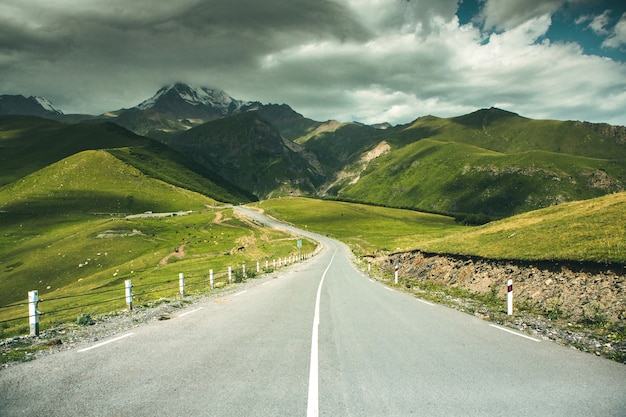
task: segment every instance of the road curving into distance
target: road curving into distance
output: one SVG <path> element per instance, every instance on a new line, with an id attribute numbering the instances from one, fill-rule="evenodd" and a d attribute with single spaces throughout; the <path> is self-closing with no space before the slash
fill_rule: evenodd
<path id="1" fill-rule="evenodd" d="M 261 277 L 243 290 L 191 305 L 167 321 L 154 321 L 109 338 L 8 368 L 0 372 L 0 416 L 158 416 L 453 416 L 626 416 L 626 366 L 618 363 L 505 329 L 464 313 L 427 302 L 372 281 L 351 265 L 349 248 L 339 242 L 290 227 L 291 231 L 320 241 L 322 249 L 315 257 L 278 274 Z M 278 228 L 278 224 L 249 209 L 237 207 L 240 212 Z"/>

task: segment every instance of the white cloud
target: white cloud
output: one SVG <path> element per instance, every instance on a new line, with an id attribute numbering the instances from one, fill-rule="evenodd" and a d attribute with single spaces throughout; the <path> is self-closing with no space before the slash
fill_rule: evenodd
<path id="1" fill-rule="evenodd" d="M 591 19 L 591 23 L 588 26 L 592 31 L 598 35 L 605 35 L 609 34 L 608 26 L 610 22 L 610 18 L 611 10 L 605 10 L 602 14 L 596 16 Z"/>
<path id="2" fill-rule="evenodd" d="M 458 7 L 458 0 L 338 0 L 343 4 L 347 5 L 367 28 L 377 35 L 390 32 L 413 33 L 428 35 L 432 30 L 436 30 L 437 26 L 432 24 L 432 18 L 437 17 L 442 17 L 447 20 L 451 18 L 456 12 Z"/>
<path id="3" fill-rule="evenodd" d="M 514 28 L 528 21 L 544 16 L 551 16 L 562 4 L 564 0 L 486 0 L 481 17 L 484 21 L 484 28 L 487 30 L 495 29 L 500 31 Z"/>
<path id="4" fill-rule="evenodd" d="M 603 47 L 612 48 L 620 48 L 626 45 L 626 13 L 624 13 L 618 22 L 613 29 L 613 30 L 609 37 L 606 38 L 602 44 Z"/>

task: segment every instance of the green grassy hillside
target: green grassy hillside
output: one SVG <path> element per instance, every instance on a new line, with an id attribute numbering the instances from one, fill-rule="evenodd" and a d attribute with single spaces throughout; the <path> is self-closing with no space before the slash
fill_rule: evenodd
<path id="1" fill-rule="evenodd" d="M 354 162 L 360 158 L 363 153 L 367 151 L 389 134 L 388 131 L 356 123 L 342 123 L 331 121 L 320 126 L 309 134 L 296 139 L 296 142 L 304 145 L 306 149 L 316 154 L 317 158 L 328 174 L 342 170 L 346 165 Z"/>
<path id="2" fill-rule="evenodd" d="M 513 154 L 505 154 L 461 143 L 423 139 L 379 158 L 365 172 L 357 183 L 344 188 L 338 193 L 341 198 L 375 204 L 383 204 L 443 213 L 478 213 L 496 217 L 502 217 L 569 201 L 598 197 L 611 192 L 620 191 L 626 182 L 626 160 L 612 160 L 583 157 L 539 151 L 531 151 Z"/>
<path id="3" fill-rule="evenodd" d="M 194 192 L 180 188 L 145 175 L 135 168 L 121 161 L 105 151 L 84 151 L 50 165 L 11 184 L 0 189 L 0 211 L 16 214 L 34 214 L 38 215 L 62 213 L 66 214 L 105 213 L 139 213 L 146 211 L 165 212 L 183 210 L 197 210 L 213 204 L 214 200 Z"/>
<path id="4" fill-rule="evenodd" d="M 66 157 L 85 150 L 102 149 L 135 146 L 144 146 L 150 143 L 150 140 L 138 136 L 116 125 L 108 123 L 91 123 L 72 125 L 35 117 L 23 116 L 0 116 L 0 144 L 2 151 L 0 155 L 0 186 L 7 184 L 45 167 Z"/>
<path id="5" fill-rule="evenodd" d="M 136 168 L 144 174 L 172 185 L 200 193 L 222 202 L 227 202 L 235 204 L 244 203 L 257 200 L 254 195 L 236 186 L 213 171 L 194 162 L 164 145 L 157 142 L 152 142 L 146 146 L 142 146 L 108 149 L 107 152 L 131 166 Z"/>
<path id="6" fill-rule="evenodd" d="M 149 287 L 151 290 L 137 290 L 137 302 L 143 303 L 163 297 L 173 297 L 177 292 L 175 280 L 180 271 L 195 279 L 198 290 L 207 290 L 208 270 L 213 268 L 220 273 L 219 280 L 223 284 L 226 267 L 240 268 L 243 263 L 287 256 L 295 252 L 295 242 L 283 233 L 263 229 L 234 218 L 231 210 L 206 194 L 218 197 L 223 201 L 250 201 L 246 192 L 230 193 L 232 186 L 219 187 L 220 177 L 193 163 L 161 144 L 131 135 L 131 141 L 103 136 L 90 142 L 94 147 L 129 144 L 134 146 L 78 151 L 81 147 L 68 137 L 63 147 L 59 138 L 50 156 L 42 149 L 32 149 L 29 154 L 16 138 L 43 146 L 44 139 L 58 134 L 65 126 L 36 119 L 33 125 L 21 124 L 4 137 L 14 157 L 32 158 L 33 163 L 20 178 L 0 188 L 0 336 L 26 333 L 27 319 L 13 320 L 26 314 L 22 304 L 28 290 L 37 289 L 46 302 L 40 309 L 50 314 L 43 318 L 42 325 L 49 326 L 57 322 L 74 321 L 80 313 L 98 314 L 122 309 L 121 293 L 114 297 L 109 289 L 122 287 L 124 279 L 132 278 L 135 285 Z M 124 218 L 124 214 L 151 212 L 175 212 L 193 210 L 194 214 L 164 218 Z M 31 171 L 48 160 L 61 157 L 65 153 L 72 154 L 37 170 Z M 88 126 L 81 126 L 81 134 L 98 133 Z M 312 251 L 313 242 L 305 241 L 304 253 Z"/>
<path id="7" fill-rule="evenodd" d="M 118 218 L 61 214 L 57 215 L 35 216 L 0 213 L 0 337 L 28 333 L 27 307 L 25 301 L 28 291 L 37 289 L 42 300 L 38 309 L 46 313 L 42 318 L 42 330 L 61 322 L 75 322 L 78 316 L 84 313 L 95 315 L 124 310 L 124 280 L 132 279 L 135 306 L 161 299 L 175 299 L 178 293 L 178 274 L 182 272 L 186 277 L 187 293 L 209 292 L 209 270 L 214 269 L 217 284 L 221 286 L 227 283 L 227 270 L 230 265 L 237 274 L 247 262 L 249 275 L 254 277 L 257 261 L 271 260 L 297 254 L 295 238 L 277 230 L 264 228 L 235 218 L 231 209 L 222 207 L 210 209 L 183 216 L 160 218 Z M 316 245 L 305 238 L 302 253 L 310 253 Z"/>
<path id="8" fill-rule="evenodd" d="M 153 178 L 162 180 L 171 184 L 207 195 L 220 201 L 236 203 L 254 201 L 254 196 L 234 186 L 211 170 L 194 163 L 171 149 L 151 139 L 141 137 L 118 126 L 110 123 L 85 123 L 70 125 L 35 117 L 15 116 L 0 117 L 0 187 L 15 181 L 81 151 L 105 149 L 118 158 Z M 103 170 L 102 175 L 107 175 Z"/>
<path id="9" fill-rule="evenodd" d="M 392 151 L 371 161 L 356 183 L 344 186 L 337 191 L 337 197 L 347 200 L 450 214 L 469 213 L 498 217 L 508 216 L 566 202 L 593 198 L 624 190 L 626 183 L 626 143 L 620 135 L 601 135 L 589 125 L 575 122 L 539 121 L 527 119 L 496 109 L 489 109 L 458 118 L 442 119 L 430 116 L 422 118 L 404 129 L 391 131 L 386 140 Z"/>
<path id="10" fill-rule="evenodd" d="M 437 240 L 421 244 L 420 249 L 428 251 L 480 256 L 495 259 L 550 260 L 568 260 L 626 264 L 626 193 L 622 192 L 588 200 L 568 203 L 522 214 L 475 228 Z"/>
<path id="11" fill-rule="evenodd" d="M 331 201 L 291 198 L 269 200 L 257 204 L 273 216 L 312 230 L 335 237 L 348 243 L 359 253 L 370 254 L 380 251 L 387 252 L 397 252 L 417 249 L 436 253 L 471 255 L 495 259 L 591 261 L 622 264 L 626 264 L 626 193 L 622 192 L 594 199 L 564 204 L 519 215 L 478 227 L 461 226 L 449 217 L 402 210 Z"/>
<path id="12" fill-rule="evenodd" d="M 348 243 L 359 253 L 369 254 L 410 250 L 420 243 L 443 237 L 461 231 L 471 229 L 457 223 L 450 217 L 407 210 L 396 209 L 334 201 L 292 197 L 268 200 L 255 204 L 270 215 L 313 231 L 331 236 Z"/>

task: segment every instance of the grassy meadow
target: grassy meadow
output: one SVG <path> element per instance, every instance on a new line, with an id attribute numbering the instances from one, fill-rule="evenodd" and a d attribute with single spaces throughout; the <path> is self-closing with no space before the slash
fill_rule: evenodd
<path id="1" fill-rule="evenodd" d="M 272 199 L 253 204 L 272 216 L 294 224 L 299 227 L 332 237 L 345 242 L 352 247 L 356 254 L 373 255 L 380 253 L 406 251 L 416 248 L 418 244 L 472 229 L 454 222 L 452 217 L 406 210 L 388 208 L 343 202 L 293 197 L 289 198 Z"/>
<path id="2" fill-rule="evenodd" d="M 266 259 L 272 269 L 272 260 L 297 254 L 296 238 L 275 230 L 263 228 L 235 217 L 231 209 L 222 207 L 209 209 L 182 216 L 155 218 L 102 218 L 95 216 L 23 216 L 0 215 L 0 269 L 2 276 L 0 283 L 0 327 L 0 335 L 28 334 L 28 319 L 14 320 L 28 315 L 26 300 L 28 290 L 38 290 L 42 300 L 38 308 L 45 313 L 41 319 L 42 329 L 58 323 L 75 321 L 80 314 L 96 315 L 125 309 L 124 281 L 131 278 L 134 288 L 134 304 L 139 305 L 163 298 L 175 298 L 178 293 L 178 273 L 185 273 L 187 293 L 209 291 L 209 271 L 213 268 L 217 287 L 228 282 L 227 271 L 230 265 L 233 269 L 233 280 L 241 279 L 242 266 L 246 264 L 248 277 L 256 275 L 256 261 L 264 269 Z M 302 253 L 312 252 L 316 244 L 304 239 Z"/>
<path id="3" fill-rule="evenodd" d="M 426 251 L 473 255 L 496 259 L 544 260 L 568 260 L 626 264 L 626 193 L 622 192 L 593 199 L 567 203 L 526 213 L 471 229 L 465 232 L 429 242 L 424 242 L 420 248 Z"/>
<path id="4" fill-rule="evenodd" d="M 358 254 L 369 255 L 379 252 L 397 252 L 417 249 L 435 253 L 471 255 L 495 259 L 541 260 L 569 260 L 626 264 L 626 193 L 622 192 L 593 199 L 559 205 L 523 214 L 480 226 L 461 226 L 449 217 L 410 211 L 332 201 L 314 200 L 302 198 L 289 198 L 269 200 L 256 204 L 270 215 L 297 225 L 341 240 L 353 247 Z"/>
<path id="5" fill-rule="evenodd" d="M 57 323 L 72 322 L 81 314 L 97 315 L 124 309 L 124 280 L 132 279 L 136 303 L 146 303 L 165 297 L 175 297 L 178 292 L 178 273 L 185 273 L 188 291 L 209 291 L 209 269 L 214 269 L 217 285 L 223 285 L 227 279 L 227 266 L 232 266 L 236 278 L 246 262 L 248 275 L 256 274 L 256 263 L 297 254 L 295 237 L 259 226 L 236 218 L 231 208 L 206 195 L 168 183 L 128 163 L 139 154 L 152 158 L 141 151 L 121 148 L 114 150 L 88 150 L 79 152 L 44 167 L 0 188 L 0 337 L 28 333 L 28 311 L 26 303 L 28 291 L 38 289 L 41 300 L 39 310 L 45 313 L 41 319 L 42 330 Z M 192 213 L 168 217 L 127 217 L 128 214 L 147 213 Z M 176 165 L 167 165 L 160 175 L 177 176 Z M 311 252 L 316 244 L 304 240 L 303 253 Z M 191 177 L 199 179 L 198 188 L 210 186 L 199 177 Z"/>

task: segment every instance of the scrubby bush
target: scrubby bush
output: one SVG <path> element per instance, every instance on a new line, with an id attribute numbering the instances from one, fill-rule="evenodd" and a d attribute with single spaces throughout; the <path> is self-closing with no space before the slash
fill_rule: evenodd
<path id="1" fill-rule="evenodd" d="M 86 326 L 95 324 L 95 321 L 90 314 L 86 313 L 84 313 L 77 317 L 77 324 L 81 326 Z"/>
<path id="2" fill-rule="evenodd" d="M 544 310 L 547 317 L 555 320 L 560 318 L 563 316 L 562 301 L 557 297 L 553 297 L 548 299 L 544 303 Z"/>
<path id="3" fill-rule="evenodd" d="M 593 302 L 583 305 L 583 320 L 586 324 L 595 325 L 604 325 L 607 321 L 607 315 L 599 302 Z"/>

